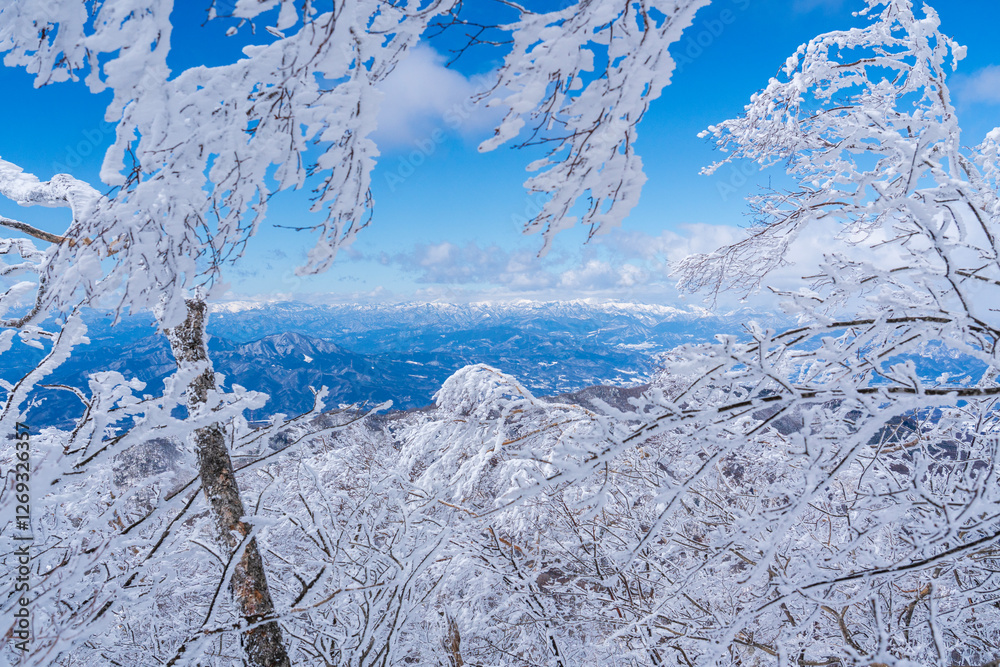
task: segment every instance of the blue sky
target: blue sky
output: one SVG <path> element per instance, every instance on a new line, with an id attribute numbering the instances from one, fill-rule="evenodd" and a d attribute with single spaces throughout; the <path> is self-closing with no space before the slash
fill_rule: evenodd
<path id="1" fill-rule="evenodd" d="M 713 0 L 672 51 L 680 68 L 639 129 L 638 150 L 649 178 L 640 204 L 620 229 L 586 244 L 582 230 L 562 234 L 548 257 L 535 258 L 542 239 L 521 234 L 518 223 L 537 206 L 522 188 L 527 163 L 539 155 L 504 148 L 480 155 L 475 146 L 491 133 L 492 112 L 469 108 L 465 99 L 482 88 L 481 78 L 499 63 L 500 52 L 483 50 L 459 60 L 456 69 L 445 69 L 444 41 L 421 47 L 387 84 L 377 138 L 382 153 L 374 178 L 375 220 L 327 274 L 299 279 L 293 270 L 312 243 L 307 234 L 274 229 L 273 225 L 300 225 L 309 217 L 307 192 L 282 193 L 274 198 L 266 226 L 250 244 L 245 258 L 229 270 L 230 298 L 290 298 L 320 301 L 387 300 L 563 299 L 588 297 L 674 304 L 681 301 L 667 275 L 666 265 L 692 251 L 706 251 L 738 237 L 746 208 L 743 198 L 772 176 L 728 167 L 708 178 L 698 171 L 717 157 L 709 141 L 695 136 L 708 125 L 739 114 L 751 94 L 762 87 L 797 46 L 818 33 L 857 24 L 850 12 L 863 6 L 854 0 Z M 45 178 L 65 169 L 96 184 L 102 153 L 113 133 L 102 120 L 107 97 L 90 95 L 81 84 L 61 84 L 36 90 L 24 72 L 3 68 L 0 74 L 6 104 L 0 105 L 0 119 L 7 130 L 0 141 L 0 155 Z M 932 3 L 942 17 L 942 29 L 970 48 L 951 84 L 968 145 L 1000 123 L 1000 4 L 992 0 L 946 0 Z M 240 43 L 222 36 L 226 26 L 210 22 L 202 28 L 203 9 L 189 12 L 197 3 L 179 3 L 170 65 L 176 71 L 194 64 L 218 64 L 239 56 Z M 49 225 L 42 212 L 0 210 L 1 214 Z"/>

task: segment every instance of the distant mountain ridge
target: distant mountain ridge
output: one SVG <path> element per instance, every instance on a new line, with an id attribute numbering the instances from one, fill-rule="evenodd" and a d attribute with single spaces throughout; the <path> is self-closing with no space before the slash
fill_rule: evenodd
<path id="1" fill-rule="evenodd" d="M 248 341 L 271 334 L 292 331 L 324 338 L 362 334 L 360 343 L 364 346 L 378 346 L 379 333 L 400 332 L 407 326 L 430 326 L 436 329 L 468 330 L 482 327 L 491 322 L 521 322 L 538 319 L 571 322 L 598 322 L 605 324 L 618 320 L 632 320 L 647 326 L 673 321 L 692 321 L 704 318 L 732 319 L 734 315 L 746 316 L 746 311 L 716 315 L 702 308 L 693 307 L 686 311 L 666 306 L 616 302 L 591 303 L 584 301 L 539 302 L 523 300 L 511 302 L 475 302 L 464 304 L 421 302 L 385 304 L 312 305 L 295 302 L 225 302 L 211 305 L 210 332 L 235 340 Z"/>
<path id="2" fill-rule="evenodd" d="M 326 305 L 242 302 L 213 304 L 208 326 L 210 351 L 216 370 L 226 376 L 226 383 L 266 392 L 272 397 L 256 418 L 279 412 L 291 414 L 307 410 L 313 401 L 309 387 L 328 386 L 330 404 L 392 400 L 397 409 L 425 407 L 446 378 L 465 365 L 485 362 L 512 375 L 539 396 L 571 393 L 593 385 L 635 386 L 646 381 L 656 366 L 656 355 L 684 343 L 711 341 L 719 333 L 739 335 L 750 318 L 773 325 L 781 318 L 748 311 L 716 314 L 694 306 L 688 310 L 644 304 L 522 301 L 513 303 Z M 151 315 L 135 315 L 111 327 L 111 317 L 92 311 L 86 316 L 91 344 L 82 348 L 48 381 L 86 388 L 86 375 L 101 370 L 115 370 L 147 382 L 146 392 L 154 394 L 162 390 L 162 380 L 174 370 L 166 338 L 156 333 Z M 63 424 L 81 408 L 78 400 L 66 391 L 51 391 L 34 413 L 35 423 Z M 23 358 L 26 371 L 36 354 L 26 348 Z M 3 373 L 6 380 L 21 368 L 8 368 Z"/>

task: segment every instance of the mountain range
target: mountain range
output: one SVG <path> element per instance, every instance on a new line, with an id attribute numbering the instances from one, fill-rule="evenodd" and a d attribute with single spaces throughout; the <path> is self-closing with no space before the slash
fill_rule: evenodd
<path id="1" fill-rule="evenodd" d="M 748 319 L 771 321 L 777 318 L 745 311 L 719 314 L 696 308 L 685 310 L 647 304 L 524 301 L 515 303 L 331 305 L 288 303 L 229 302 L 213 306 L 208 325 L 210 354 L 216 370 L 225 376 L 227 385 L 234 383 L 270 394 L 269 404 L 249 417 L 257 420 L 278 412 L 293 414 L 310 409 L 313 397 L 308 387 L 329 387 L 328 405 L 391 400 L 396 409 L 418 408 L 430 404 L 434 393 L 453 372 L 468 364 L 485 363 L 511 374 L 539 396 L 573 392 L 592 385 L 634 386 L 645 382 L 656 367 L 656 355 L 683 343 L 709 341 L 719 333 L 739 335 Z M 156 394 L 174 367 L 166 338 L 157 332 L 151 315 L 131 316 L 112 326 L 111 316 L 91 310 L 85 318 L 91 343 L 78 349 L 46 382 L 85 388 L 88 374 L 102 370 L 115 370 L 148 383 L 144 393 Z M 79 400 L 67 391 L 48 390 L 29 415 L 35 424 L 65 425 L 82 410 Z M 2 370 L 4 379 L 12 380 L 35 363 L 42 353 L 25 347 L 19 363 Z"/>
<path id="2" fill-rule="evenodd" d="M 786 317 L 746 310 L 718 314 L 695 307 L 685 310 L 648 304 L 522 301 L 513 303 L 328 305 L 295 303 L 228 302 L 214 305 L 208 323 L 210 355 L 217 371 L 225 376 L 226 387 L 236 384 L 269 394 L 268 404 L 247 417 L 259 421 L 277 413 L 296 414 L 312 408 L 313 395 L 309 388 L 329 387 L 328 406 L 392 400 L 394 409 L 408 410 L 428 406 L 446 378 L 468 364 L 486 363 L 512 375 L 538 396 L 570 394 L 592 386 L 634 387 L 645 383 L 657 367 L 657 356 L 681 344 L 712 341 L 719 333 L 743 337 L 749 320 L 774 328 L 790 324 Z M 168 343 L 149 314 L 131 315 L 114 324 L 111 315 L 91 310 L 84 314 L 91 343 L 80 348 L 44 382 L 86 389 L 88 374 L 109 369 L 147 383 L 143 393 L 157 395 L 175 367 Z M 953 378 L 981 373 L 982 364 L 943 346 L 889 360 L 893 363 L 914 360 L 922 377 L 932 379 L 948 372 Z M 31 424 L 67 427 L 82 413 L 82 402 L 68 391 L 44 388 L 28 414 Z M 19 349 L 0 373 L 0 378 L 14 382 L 38 362 L 45 352 L 15 342 Z"/>

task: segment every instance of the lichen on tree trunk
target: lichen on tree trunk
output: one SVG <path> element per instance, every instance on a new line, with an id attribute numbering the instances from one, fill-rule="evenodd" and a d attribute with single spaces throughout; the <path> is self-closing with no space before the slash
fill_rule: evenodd
<path id="1" fill-rule="evenodd" d="M 251 531 L 250 525 L 243 520 L 245 512 L 230 456 L 226 444 L 225 433 L 220 423 L 194 430 L 193 439 L 202 486 L 210 507 L 215 526 L 215 540 L 229 558 L 233 556 Z M 202 369 L 187 389 L 187 405 L 190 415 L 206 409 L 208 395 L 215 387 L 215 376 L 207 351 L 205 332 L 208 305 L 201 299 L 187 300 L 187 317 L 183 323 L 165 331 L 179 369 Z M 230 590 L 245 621 L 252 625 L 267 617 L 273 616 L 274 608 L 256 539 L 250 539 L 238 563 L 231 569 Z M 241 638 L 249 664 L 258 667 L 280 667 L 291 666 L 277 621 L 272 620 L 246 630 Z"/>

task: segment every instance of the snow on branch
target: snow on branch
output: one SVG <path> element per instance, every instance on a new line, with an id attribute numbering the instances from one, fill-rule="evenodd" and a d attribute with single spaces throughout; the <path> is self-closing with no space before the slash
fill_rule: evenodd
<path id="1" fill-rule="evenodd" d="M 525 232 L 542 232 L 544 243 L 540 254 L 548 252 L 556 234 L 577 224 L 576 207 L 584 208 L 578 223 L 588 227 L 590 237 L 619 225 L 636 205 L 645 179 L 641 159 L 634 151 L 638 125 L 650 106 L 669 82 L 676 66 L 668 51 L 708 0 L 667 0 L 656 2 L 634 2 L 630 0 L 599 0 L 541 13 L 525 12 L 520 21 L 507 27 L 513 32 L 513 46 L 500 71 L 490 104 L 506 106 L 507 112 L 493 137 L 479 145 L 482 152 L 521 138 L 519 146 L 547 145 L 547 156 L 533 162 L 527 169 L 540 172 L 525 183 L 530 192 L 549 195 L 537 216 L 525 222 Z"/>
<path id="2" fill-rule="evenodd" d="M 0 13 L 0 47 L 7 65 L 27 68 L 41 85 L 82 77 L 93 91 L 114 91 L 105 119 L 117 124 L 115 141 L 105 158 L 100 178 L 114 189 L 77 222 L 91 245 L 63 247 L 48 273 L 49 289 L 65 298 L 67 280 L 79 281 L 90 299 L 115 294 L 120 308 L 148 309 L 166 295 L 165 322 L 180 322 L 185 289 L 217 285 L 225 263 L 239 257 L 265 217 L 269 198 L 278 190 L 312 187 L 315 218 L 298 226 L 318 234 L 302 273 L 322 272 L 371 220 L 373 199 L 371 176 L 379 151 L 371 139 L 381 97 L 376 86 L 406 57 L 438 17 L 462 12 L 456 1 L 386 3 L 379 0 L 343 0 L 326 11 L 310 2 L 238 2 L 226 8 L 213 2 L 208 21 L 239 21 L 229 33 L 256 31 L 240 59 L 228 64 L 171 72 L 165 64 L 171 38 L 171 3 L 110 0 L 87 4 L 30 0 Z M 510 110 L 483 150 L 514 140 L 528 127 L 520 145 L 549 144 L 548 156 L 532 164 L 528 189 L 550 197 L 527 231 L 545 230 L 544 253 L 557 232 L 575 224 L 575 205 L 588 199 L 581 222 L 594 234 L 618 224 L 635 205 L 645 176 L 633 147 L 637 124 L 668 82 L 675 66 L 667 51 L 707 0 L 667 0 L 651 3 L 628 0 L 600 0 L 540 13 L 511 5 L 519 15 L 513 24 L 497 27 L 512 33 L 512 46 L 491 96 Z M 26 183 L 4 169 L 0 175 L 8 190 Z M 70 187 L 65 195 L 76 200 L 80 194 Z"/>

